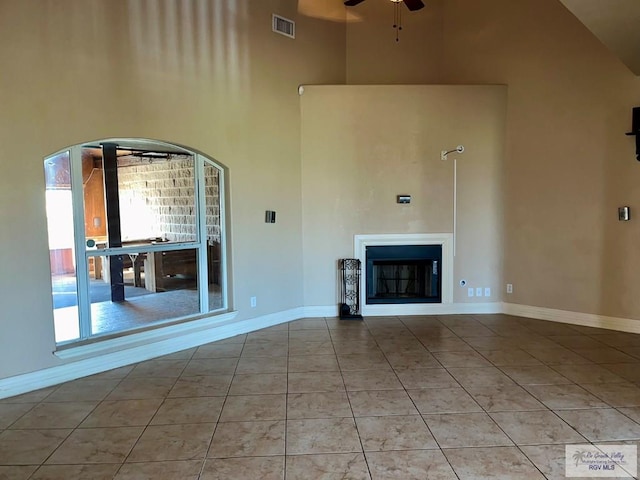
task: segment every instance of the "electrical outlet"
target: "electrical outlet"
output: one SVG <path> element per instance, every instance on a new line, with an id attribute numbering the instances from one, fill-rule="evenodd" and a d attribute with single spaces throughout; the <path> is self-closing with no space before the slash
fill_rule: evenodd
<path id="1" fill-rule="evenodd" d="M 257 305 L 257 299 L 254 295 L 254 297 L 251 297 L 250 302 L 252 308 L 255 308 Z"/>
<path id="2" fill-rule="evenodd" d="M 482 297 L 482 289 L 481 287 L 477 287 L 475 293 L 476 297 Z"/>
<path id="3" fill-rule="evenodd" d="M 487 287 L 485 288 L 484 289 L 484 296 L 486 297 L 490 297 L 491 295 L 491 288 Z"/>
<path id="4" fill-rule="evenodd" d="M 474 297 L 474 289 L 473 287 L 469 287 L 468 290 L 468 297 Z"/>
<path id="5" fill-rule="evenodd" d="M 513 293 L 513 285 L 511 284 L 506 284 L 506 292 L 509 294 Z"/>

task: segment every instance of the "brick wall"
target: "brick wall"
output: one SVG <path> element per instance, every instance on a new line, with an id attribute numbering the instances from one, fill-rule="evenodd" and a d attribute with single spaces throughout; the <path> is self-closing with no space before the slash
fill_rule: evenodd
<path id="1" fill-rule="evenodd" d="M 123 240 L 129 240 L 158 237 L 171 241 L 194 241 L 196 237 L 194 165 L 194 157 L 175 157 L 170 160 L 157 160 L 150 163 L 149 160 L 141 160 L 119 168 L 119 185 Z M 220 242 L 219 180 L 218 169 L 208 165 L 205 169 L 207 228 L 207 239 L 209 244 Z"/>
<path id="2" fill-rule="evenodd" d="M 219 171 L 215 166 L 205 164 L 204 172 L 205 174 L 205 184 L 207 231 L 207 240 L 209 245 L 216 243 L 220 243 L 221 228 L 220 227 L 220 206 Z"/>

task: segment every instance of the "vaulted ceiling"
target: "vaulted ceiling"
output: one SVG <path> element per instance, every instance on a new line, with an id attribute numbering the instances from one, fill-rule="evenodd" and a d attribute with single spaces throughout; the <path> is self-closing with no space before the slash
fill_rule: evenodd
<path id="1" fill-rule="evenodd" d="M 624 62 L 633 73 L 640 76 L 640 0 L 560 0 L 596 37 Z"/>
<path id="2" fill-rule="evenodd" d="M 559 0 L 570 11 L 606 46 L 635 74 L 640 76 L 640 0 Z M 299 12 L 309 16 L 338 21 L 359 21 L 358 12 L 354 9 L 348 9 L 346 17 L 344 13 L 343 0 L 298 0 Z"/>

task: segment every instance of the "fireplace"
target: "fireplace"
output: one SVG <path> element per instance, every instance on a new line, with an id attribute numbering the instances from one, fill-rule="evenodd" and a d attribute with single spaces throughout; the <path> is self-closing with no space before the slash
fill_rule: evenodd
<path id="1" fill-rule="evenodd" d="M 440 267 L 442 263 L 442 245 L 389 245 L 385 246 L 366 246 L 366 304 L 438 303 L 442 302 Z"/>
<path id="2" fill-rule="evenodd" d="M 453 271 L 454 259 L 453 236 L 450 232 L 411 234 L 366 234 L 354 236 L 354 257 L 360 260 L 363 268 L 359 287 L 361 311 L 362 315 L 418 315 L 450 312 L 453 301 Z"/>

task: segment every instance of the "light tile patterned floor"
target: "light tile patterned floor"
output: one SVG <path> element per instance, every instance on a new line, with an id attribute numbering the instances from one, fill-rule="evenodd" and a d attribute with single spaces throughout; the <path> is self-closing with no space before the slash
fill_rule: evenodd
<path id="1" fill-rule="evenodd" d="M 363 322 L 332 319 L 303 319 L 50 388 L 0 401 L 0 479 L 93 479 L 199 479 L 203 480 L 390 479 L 564 479 L 564 444 L 594 442 L 637 443 L 640 433 L 640 336 L 502 315 L 453 315 L 449 316 L 368 318 Z"/>

